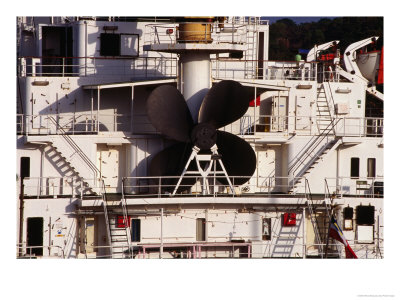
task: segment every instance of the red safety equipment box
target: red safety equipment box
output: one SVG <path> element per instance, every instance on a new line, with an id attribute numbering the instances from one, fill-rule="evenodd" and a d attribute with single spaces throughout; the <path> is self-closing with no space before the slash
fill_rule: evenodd
<path id="1" fill-rule="evenodd" d="M 283 222 L 283 226 L 295 226 L 296 224 L 296 213 L 284 213 Z"/>
<path id="2" fill-rule="evenodd" d="M 126 226 L 129 226 L 130 217 L 128 215 L 128 218 L 125 223 L 124 221 L 124 217 L 122 215 L 118 215 L 116 221 L 116 227 L 119 228 L 126 228 Z"/>

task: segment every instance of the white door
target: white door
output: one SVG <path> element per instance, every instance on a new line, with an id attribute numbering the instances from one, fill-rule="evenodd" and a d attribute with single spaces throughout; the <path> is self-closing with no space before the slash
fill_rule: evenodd
<path id="1" fill-rule="evenodd" d="M 110 146 L 102 144 L 98 144 L 97 149 L 97 157 L 98 167 L 101 173 L 101 177 L 104 181 L 105 187 L 107 193 L 117 193 L 119 184 L 119 154 L 119 150 L 120 146 Z"/>
<path id="2" fill-rule="evenodd" d="M 273 117 L 272 118 L 272 126 L 271 131 L 276 132 L 282 132 L 286 130 L 287 118 L 287 96 L 278 95 L 273 97 L 272 112 Z"/>
<path id="3" fill-rule="evenodd" d="M 296 118 L 295 116 L 296 131 L 309 131 L 311 127 L 310 128 L 311 123 L 309 115 L 310 115 L 310 102 L 308 98 L 304 96 L 296 96 Z"/>

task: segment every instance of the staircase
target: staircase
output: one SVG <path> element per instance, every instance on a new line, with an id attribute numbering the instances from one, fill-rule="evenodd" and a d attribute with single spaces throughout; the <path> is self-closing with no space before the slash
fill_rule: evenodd
<path id="1" fill-rule="evenodd" d="M 79 194 L 80 191 L 82 194 L 92 194 L 94 193 L 92 189 L 87 182 L 83 180 L 79 173 L 72 165 L 62 153 L 58 151 L 57 147 L 50 143 L 44 147 L 44 153 L 54 166 L 60 173 L 62 177 L 68 177 L 72 179 L 76 188 L 75 193 Z M 84 188 L 81 192 L 80 189 L 81 186 Z"/>
<path id="2" fill-rule="evenodd" d="M 125 199 L 121 199 L 121 195 L 108 195 L 105 191 L 104 180 L 103 183 L 103 203 L 102 203 L 104 211 L 106 227 L 109 245 L 111 248 L 110 254 L 112 258 L 133 258 L 133 254 L 131 246 L 131 242 L 130 219 L 128 218 Z M 123 216 L 123 223 L 117 223 L 117 216 Z"/>
<path id="3" fill-rule="evenodd" d="M 251 22 L 251 24 L 247 25 L 247 35 L 246 40 L 247 48 L 245 52 L 244 51 L 245 57 L 244 56 L 245 61 L 245 78 L 249 79 L 253 79 L 256 78 L 257 64 L 257 34 L 258 34 L 256 21 L 255 23 Z"/>
<path id="4" fill-rule="evenodd" d="M 324 82 L 317 87 L 317 125 L 319 134 L 311 139 L 305 146 L 303 151 L 290 166 L 288 171 L 294 178 L 291 184 L 293 188 L 289 191 L 293 192 L 297 190 L 299 186 L 305 186 L 304 178 L 299 178 L 305 176 L 306 176 L 330 153 L 336 149 L 340 145 L 341 141 L 335 134 L 335 127 L 339 120 L 334 118 L 334 104 L 333 95 L 330 87 L 329 82 Z"/>
<path id="5" fill-rule="evenodd" d="M 308 209 L 310 220 L 312 224 L 315 237 L 315 243 L 317 244 L 318 252 L 314 257 L 325 258 L 330 258 L 328 257 L 337 258 L 338 256 L 338 249 L 335 243 L 330 242 L 326 248 L 330 224 L 331 212 L 332 211 L 331 204 L 331 198 L 329 192 L 328 193 L 330 199 L 313 199 L 309 185 L 306 179 L 306 194 L 307 200 L 306 202 Z"/>
<path id="6" fill-rule="evenodd" d="M 334 113 L 334 107 L 332 95 L 329 84 L 329 82 L 324 82 L 317 87 L 317 102 L 316 100 L 317 108 L 317 118 L 316 123 L 320 134 L 330 128 L 333 119 Z"/>
<path id="7" fill-rule="evenodd" d="M 278 233 L 272 250 L 271 257 L 276 258 L 288 258 L 293 257 L 294 251 L 296 244 L 301 226 L 293 226 L 284 227 L 286 226 L 281 226 Z M 298 213 L 295 209 L 294 211 L 287 210 L 287 212 L 291 212 Z M 275 228 L 274 232 L 278 231 Z"/>
<path id="8" fill-rule="evenodd" d="M 312 139 L 309 143 L 309 145 L 304 151 L 297 159 L 289 169 L 289 171 L 293 176 L 294 179 L 290 185 L 292 187 L 290 191 L 292 192 L 297 190 L 305 185 L 305 181 L 307 176 L 316 168 L 319 163 L 323 162 L 324 158 L 330 153 L 334 151 L 341 143 L 341 139 L 332 136 L 326 135 L 321 135 Z"/>

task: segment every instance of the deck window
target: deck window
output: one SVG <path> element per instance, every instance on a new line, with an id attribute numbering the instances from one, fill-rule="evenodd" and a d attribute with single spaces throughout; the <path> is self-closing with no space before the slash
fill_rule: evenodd
<path id="1" fill-rule="evenodd" d="M 367 163 L 367 177 L 374 178 L 376 175 L 376 159 L 374 158 L 368 158 Z"/>
<path id="2" fill-rule="evenodd" d="M 123 56 L 132 56 L 136 57 L 139 56 L 139 35 L 135 34 L 121 34 L 120 39 L 120 55 Z"/>
<path id="3" fill-rule="evenodd" d="M 100 37 L 100 55 L 103 56 L 119 56 L 120 54 L 120 34 L 102 33 Z"/>
<path id="4" fill-rule="evenodd" d="M 343 223 L 344 221 L 344 230 L 352 230 L 353 228 L 353 217 L 354 211 L 352 207 L 345 207 L 343 210 L 343 214 L 344 218 Z"/>
<path id="5" fill-rule="evenodd" d="M 375 207 L 373 206 L 361 206 L 361 205 L 356 207 L 356 219 L 357 225 L 373 225 L 374 223 L 374 215 Z"/>
<path id="6" fill-rule="evenodd" d="M 360 159 L 357 157 L 352 157 L 351 160 L 351 172 L 350 176 L 353 178 L 358 178 L 359 176 L 359 163 Z"/>
<path id="7" fill-rule="evenodd" d="M 344 219 L 353 219 L 353 215 L 354 211 L 352 207 L 345 207 L 343 210 Z"/>

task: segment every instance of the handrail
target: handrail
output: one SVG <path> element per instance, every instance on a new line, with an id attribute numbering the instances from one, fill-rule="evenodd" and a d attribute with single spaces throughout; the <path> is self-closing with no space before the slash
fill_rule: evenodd
<path id="1" fill-rule="evenodd" d="M 326 190 L 328 194 L 329 200 L 330 198 L 330 202 L 328 205 L 325 200 L 325 205 L 326 211 L 328 218 L 329 221 L 328 226 L 326 240 L 325 256 L 327 259 L 328 255 L 329 236 L 332 212 L 332 208 L 331 206 L 333 199 L 331 195 L 329 190 L 329 186 L 326 178 L 324 178 L 325 186 Z M 325 199 L 327 198 L 325 193 Z"/>
<path id="2" fill-rule="evenodd" d="M 105 222 L 106 226 L 107 236 L 109 243 L 111 254 L 110 252 L 112 258 L 112 247 L 111 230 L 109 220 L 107 204 L 106 201 L 107 201 L 106 194 L 105 186 L 104 181 L 105 180 L 101 179 L 102 187 L 102 204 L 104 212 L 105 218 Z"/>
<path id="3" fill-rule="evenodd" d="M 320 235 L 320 231 L 316 217 L 316 210 L 313 201 L 308 179 L 306 177 L 305 180 L 305 192 L 307 200 L 307 205 L 309 209 L 310 217 L 311 222 L 314 230 L 315 237 L 316 237 L 319 250 L 319 252 L 322 258 L 323 256 L 323 248 L 321 245 L 322 243 Z M 308 188 L 308 193 L 307 191 Z"/>
<path id="4" fill-rule="evenodd" d="M 320 135 L 316 136 L 315 139 L 313 138 L 305 145 L 310 144 L 303 152 L 296 162 L 290 166 L 288 172 L 292 171 L 293 175 L 309 156 L 311 156 L 310 153 L 312 153 L 330 133 L 335 125 L 337 124 L 340 119 L 333 119 L 330 123 L 323 131 Z M 311 164 L 318 154 L 320 154 L 323 150 L 315 154 L 314 156 L 309 163 L 305 165 L 306 168 L 306 166 Z"/>
<path id="5" fill-rule="evenodd" d="M 104 77 L 105 75 L 116 76 L 127 75 L 139 78 L 172 77 L 176 77 L 177 67 L 177 57 L 146 57 L 142 56 L 138 57 L 94 57 L 96 56 L 63 57 L 26 56 L 18 57 L 18 66 L 17 73 L 19 77 L 32 76 L 36 77 L 51 76 L 65 76 L 74 77 L 78 76 L 83 77 L 92 76 L 101 73 Z M 44 64 L 43 61 L 47 58 L 55 61 Z"/>
<path id="6" fill-rule="evenodd" d="M 129 221 L 128 217 L 127 206 L 126 200 L 124 196 L 124 184 L 125 178 L 123 178 L 122 181 L 122 191 L 121 204 L 123 215 L 125 231 L 126 231 L 128 245 L 128 249 L 130 257 L 133 258 L 133 252 L 131 246 L 131 234 Z"/>
<path id="7" fill-rule="evenodd" d="M 93 163 L 90 159 L 91 158 L 87 157 L 77 144 L 76 144 L 70 136 L 68 136 L 63 128 L 59 126 L 59 124 L 53 117 L 49 116 L 48 115 L 48 119 L 49 119 L 56 125 L 56 129 L 60 129 L 62 133 L 61 135 L 73 149 L 83 160 L 93 171 L 95 175 L 95 179 L 99 178 L 100 171 L 98 169 Z"/>
<path id="8" fill-rule="evenodd" d="M 383 258 L 383 253 L 384 247 L 377 245 L 377 241 L 381 238 L 374 238 L 374 244 L 361 244 L 353 243 L 349 240 L 349 244 L 355 252 L 359 258 L 364 258 L 360 252 L 365 251 L 365 258 Z M 194 248 L 203 247 L 211 247 L 215 246 L 228 247 L 232 246 L 237 247 L 253 245 L 250 243 L 241 243 L 219 242 L 212 243 L 196 242 L 180 242 L 176 243 L 163 243 L 164 247 L 186 247 L 189 252 Z M 307 255 L 313 255 L 309 252 L 310 248 L 319 247 L 326 247 L 326 244 L 308 243 L 297 243 L 286 246 L 291 247 L 298 247 L 304 249 L 303 253 L 298 253 L 298 255 L 302 254 L 304 259 L 307 259 Z M 16 244 L 17 249 L 57 248 L 61 250 L 61 259 L 69 259 L 69 257 L 65 255 L 64 250 L 61 246 L 56 245 L 50 246 L 28 246 L 20 244 Z M 272 257 L 273 253 L 269 253 L 269 255 L 265 255 L 265 252 L 259 252 L 251 251 L 250 255 L 245 258 L 255 258 L 255 259 Z M 127 246 L 121 246 L 93 246 L 93 249 L 100 250 L 108 248 L 111 254 L 112 249 L 125 249 Z M 139 249 L 144 246 L 146 249 L 151 248 L 159 248 L 161 243 L 155 243 L 153 244 L 137 244 L 138 251 Z M 338 253 L 340 258 L 345 258 L 344 253 L 344 245 L 340 243 L 336 244 L 339 249 Z M 144 252 L 136 251 L 138 252 L 132 254 L 131 258 L 143 259 L 147 257 L 142 253 Z M 106 255 L 97 255 L 93 257 L 86 256 L 85 259 L 109 258 L 113 258 L 112 254 Z M 203 258 L 199 255 L 196 255 L 196 253 L 188 252 L 186 258 Z M 34 258 L 36 256 L 27 254 L 18 257 L 25 257 Z M 270 247 L 277 245 L 277 243 L 269 243 Z M 246 255 L 249 252 L 239 252 L 238 255 L 242 254 Z M 39 257 L 45 259 L 48 257 L 46 256 L 37 256 Z M 372 257 L 368 257 L 368 253 L 372 254 Z M 373 248 L 378 249 L 373 253 Z M 295 252 L 292 256 L 296 256 Z"/>
<path id="9" fill-rule="evenodd" d="M 327 180 L 334 181 L 330 186 L 336 189 L 335 193 L 341 197 L 346 196 L 355 195 L 359 197 L 361 196 L 368 197 L 383 197 L 383 190 L 375 192 L 375 188 L 383 188 L 383 186 L 375 184 L 378 182 L 384 182 L 384 176 L 366 177 L 357 177 L 341 176 L 339 177 L 329 177 L 325 178 L 326 182 Z M 369 190 L 368 190 L 363 194 L 359 194 L 360 191 L 364 191 L 366 189 L 360 187 L 360 181 L 365 183 L 369 186 Z"/>
<path id="10" fill-rule="evenodd" d="M 324 178 L 325 188 L 325 197 L 326 199 L 328 195 L 329 197 L 329 198 L 331 201 L 332 203 L 332 199 L 333 200 L 329 190 L 329 184 L 328 186 L 327 178 Z"/>
<path id="11" fill-rule="evenodd" d="M 233 28 L 229 32 L 225 32 L 219 29 L 217 22 L 179 22 L 180 25 L 193 24 L 202 25 L 202 27 L 197 30 L 185 30 L 181 27 L 177 27 L 178 23 L 155 23 L 147 24 L 145 28 L 144 45 L 160 44 L 161 43 L 174 44 L 187 41 L 187 37 L 189 34 L 189 40 L 199 42 L 206 41 L 204 42 L 222 43 L 226 42 L 233 43 L 242 43 L 246 40 L 247 32 L 245 24 L 224 23 L 225 27 Z M 185 33 L 184 37 L 181 33 Z"/>
<path id="12" fill-rule="evenodd" d="M 23 255 L 19 255 L 16 257 L 24 257 L 28 256 L 29 258 L 33 257 L 37 257 L 34 255 L 32 255 L 32 249 L 41 249 L 48 248 L 49 252 L 51 248 L 55 248 L 60 249 L 62 256 L 63 259 L 65 259 L 65 257 L 64 248 L 58 245 L 54 245 L 46 246 L 45 245 L 39 246 L 28 246 L 25 244 L 24 246 L 24 243 L 20 243 L 18 244 L 17 245 L 17 249 L 25 249 L 25 254 Z M 30 253 L 28 253 L 27 249 L 31 250 L 30 251 Z M 20 253 L 19 250 L 18 253 Z M 39 256 L 42 257 L 44 256 Z"/>
<path id="13" fill-rule="evenodd" d="M 325 84 L 328 86 L 330 94 L 330 98 L 326 97 L 328 104 L 328 109 L 330 117 L 330 118 L 333 122 L 334 119 L 332 115 L 335 109 L 335 105 L 333 95 L 329 81 L 325 83 L 324 82 L 323 85 L 325 91 Z M 332 130 L 333 128 L 333 132 L 336 136 L 335 128 L 333 125 Z"/>

